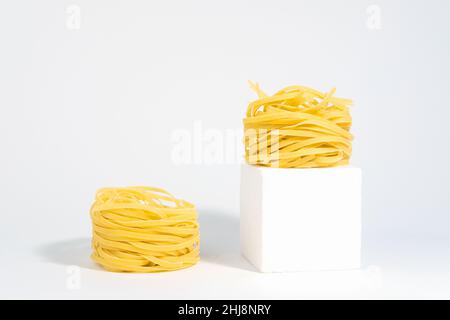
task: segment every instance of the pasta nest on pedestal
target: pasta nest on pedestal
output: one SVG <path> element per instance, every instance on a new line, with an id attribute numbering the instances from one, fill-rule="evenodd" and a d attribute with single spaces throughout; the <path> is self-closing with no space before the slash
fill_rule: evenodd
<path id="1" fill-rule="evenodd" d="M 249 104 L 244 122 L 244 128 L 245 158 L 248 163 L 262 166 L 288 168 L 332 167 L 348 164 L 352 149 L 351 143 L 353 138 L 350 132 L 352 121 L 348 108 L 353 102 L 348 99 L 334 97 L 335 88 L 326 94 L 304 86 L 289 86 L 279 91 L 272 96 L 266 95 L 257 84 L 250 82 L 251 87 L 258 95 L 259 99 Z"/>

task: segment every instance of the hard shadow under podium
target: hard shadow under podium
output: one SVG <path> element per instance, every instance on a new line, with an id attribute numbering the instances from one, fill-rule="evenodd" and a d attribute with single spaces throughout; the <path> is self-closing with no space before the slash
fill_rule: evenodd
<path id="1" fill-rule="evenodd" d="M 200 250 L 201 260 L 206 262 L 244 270 L 255 271 L 254 267 L 240 254 L 239 239 L 239 220 L 237 216 L 208 209 L 199 209 L 200 236 L 201 238 Z M 90 258 L 91 252 L 91 238 L 77 238 L 68 240 L 49 243 L 37 248 L 38 255 L 47 261 L 54 263 L 68 266 L 73 265 L 88 269 L 97 270 L 102 269 Z"/>

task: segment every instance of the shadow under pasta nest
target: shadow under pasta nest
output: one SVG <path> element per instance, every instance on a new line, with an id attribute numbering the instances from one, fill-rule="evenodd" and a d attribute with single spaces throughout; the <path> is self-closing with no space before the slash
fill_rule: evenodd
<path id="1" fill-rule="evenodd" d="M 200 209 L 199 210 L 200 236 L 200 251 L 201 259 L 210 263 L 241 269 L 255 271 L 255 269 L 240 253 L 240 247 L 239 243 L 240 239 L 239 222 L 239 218 L 233 215 L 224 213 L 209 209 Z"/>
<path id="2" fill-rule="evenodd" d="M 90 257 L 92 249 L 91 248 L 91 239 L 87 238 L 78 238 L 69 240 L 50 243 L 42 246 L 38 248 L 38 254 L 49 262 L 70 266 L 68 265 L 73 265 L 88 269 L 97 270 L 101 269 Z"/>
<path id="3" fill-rule="evenodd" d="M 239 217 L 207 209 L 199 209 L 200 236 L 200 252 L 201 260 L 206 262 L 244 270 L 256 271 L 247 260 L 241 256 L 239 245 Z M 91 238 L 77 238 L 69 240 L 49 243 L 38 248 L 37 252 L 41 257 L 50 262 L 67 266 L 74 265 L 84 268 L 95 270 L 101 270 L 101 267 L 91 260 Z"/>

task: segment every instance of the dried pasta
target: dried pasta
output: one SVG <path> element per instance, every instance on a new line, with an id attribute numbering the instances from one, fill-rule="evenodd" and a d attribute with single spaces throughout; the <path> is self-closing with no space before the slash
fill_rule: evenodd
<path id="1" fill-rule="evenodd" d="M 335 88 L 326 93 L 302 86 L 289 86 L 279 91 L 272 96 L 268 96 L 260 89 L 258 84 L 249 82 L 251 87 L 258 94 L 258 99 L 248 105 L 244 126 L 245 159 L 248 163 L 263 166 L 273 167 L 294 168 L 330 167 L 348 164 L 352 149 L 352 135 L 349 131 L 352 123 L 349 107 L 353 102 L 348 99 L 334 97 Z"/>
<path id="2" fill-rule="evenodd" d="M 109 271 L 122 272 L 155 272 L 177 270 L 191 266 L 199 261 L 199 228 L 196 209 L 194 205 L 184 200 L 179 200 L 163 189 L 148 187 L 128 187 L 124 188 L 104 188 L 97 191 L 95 201 L 90 210 L 93 227 L 92 249 L 93 247 L 92 259 Z"/>

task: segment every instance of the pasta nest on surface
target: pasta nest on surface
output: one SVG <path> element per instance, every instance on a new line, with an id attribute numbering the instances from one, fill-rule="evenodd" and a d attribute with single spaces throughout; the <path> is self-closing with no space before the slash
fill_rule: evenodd
<path id="1" fill-rule="evenodd" d="M 90 211 L 93 227 L 92 249 L 92 259 L 109 271 L 124 272 L 155 272 L 177 270 L 191 266 L 199 261 L 199 228 L 196 209 L 194 205 L 186 201 L 178 199 L 163 189 L 148 187 L 128 187 L 126 188 L 104 188 L 97 191 L 95 200 Z"/>

